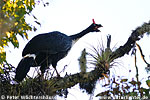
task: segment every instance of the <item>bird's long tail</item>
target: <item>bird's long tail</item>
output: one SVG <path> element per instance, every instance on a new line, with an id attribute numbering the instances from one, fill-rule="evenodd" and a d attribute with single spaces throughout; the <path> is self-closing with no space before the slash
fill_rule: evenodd
<path id="1" fill-rule="evenodd" d="M 34 58 L 35 57 L 27 56 L 23 58 L 19 63 L 16 69 L 16 73 L 15 78 L 17 81 L 22 81 L 26 76 L 29 71 L 31 66 L 33 66 L 33 65 L 35 61 L 34 62 Z"/>

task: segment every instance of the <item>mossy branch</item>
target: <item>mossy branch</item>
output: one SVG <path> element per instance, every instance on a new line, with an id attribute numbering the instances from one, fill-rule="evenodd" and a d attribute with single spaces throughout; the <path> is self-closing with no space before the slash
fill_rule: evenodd
<path id="1" fill-rule="evenodd" d="M 111 59 L 114 59 L 124 56 L 124 55 L 129 53 L 129 52 L 135 45 L 136 41 L 138 41 L 142 38 L 145 33 L 150 34 L 150 21 L 147 23 L 145 23 L 141 26 L 134 30 L 133 31 L 131 34 L 131 35 L 128 39 L 126 43 L 122 46 L 121 46 L 116 50 L 113 52 L 111 57 L 113 58 Z"/>
<path id="2" fill-rule="evenodd" d="M 83 50 L 81 55 L 79 59 L 77 60 L 79 60 L 80 70 L 82 72 L 86 72 L 86 62 L 87 64 L 86 57 L 86 53 L 87 55 L 86 50 L 84 47 L 84 50 Z"/>
<path id="3" fill-rule="evenodd" d="M 68 75 L 63 78 L 59 79 L 61 78 L 56 78 L 52 79 L 55 80 L 55 84 L 53 86 L 55 89 L 56 90 L 70 88 L 78 83 L 83 83 L 96 80 L 100 78 L 101 77 L 103 77 L 102 72 L 103 74 L 103 70 L 100 68 L 98 67 L 93 70 L 92 71 L 83 73 L 84 72 L 77 73 L 72 75 Z"/>

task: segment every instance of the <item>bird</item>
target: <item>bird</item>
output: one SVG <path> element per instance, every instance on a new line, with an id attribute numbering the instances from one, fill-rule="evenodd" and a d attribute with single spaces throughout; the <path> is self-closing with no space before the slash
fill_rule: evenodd
<path id="1" fill-rule="evenodd" d="M 99 32 L 101 31 L 97 28 L 104 27 L 100 24 L 96 24 L 94 20 L 93 19 L 93 23 L 87 28 L 79 33 L 72 35 L 69 36 L 65 34 L 58 31 L 55 31 L 41 34 L 37 35 L 30 40 L 26 45 L 24 49 L 23 48 L 22 57 L 23 57 L 19 63 L 16 69 L 16 73 L 15 78 L 16 81 L 21 82 L 26 76 L 30 69 L 30 67 L 39 67 L 40 65 L 40 70 L 43 75 L 45 71 L 51 64 L 52 66 L 56 72 L 57 76 L 59 76 L 59 74 L 56 68 L 57 64 L 57 62 L 65 57 L 68 53 L 72 47 L 75 42 L 80 39 L 80 38 L 88 33 L 93 32 Z"/>

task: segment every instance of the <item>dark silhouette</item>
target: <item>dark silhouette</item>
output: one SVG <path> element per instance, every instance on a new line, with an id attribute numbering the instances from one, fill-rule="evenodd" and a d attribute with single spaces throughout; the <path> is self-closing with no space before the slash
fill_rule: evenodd
<path id="1" fill-rule="evenodd" d="M 35 67 L 40 66 L 41 73 L 44 73 L 47 68 L 51 65 L 52 65 L 54 69 L 55 69 L 58 76 L 59 76 L 59 74 L 56 69 L 57 63 L 59 60 L 65 57 L 75 42 L 80 38 L 86 34 L 90 32 L 99 32 L 98 28 L 103 26 L 100 24 L 95 24 L 94 20 L 93 19 L 93 23 L 86 29 L 79 33 L 74 35 L 68 36 L 62 33 L 57 31 L 41 34 L 38 35 L 32 38 L 27 44 L 24 49 L 22 53 L 23 58 L 18 65 L 16 70 L 16 74 L 15 78 L 17 81 L 21 81 L 25 78 L 27 74 L 30 69 L 30 67 Z"/>

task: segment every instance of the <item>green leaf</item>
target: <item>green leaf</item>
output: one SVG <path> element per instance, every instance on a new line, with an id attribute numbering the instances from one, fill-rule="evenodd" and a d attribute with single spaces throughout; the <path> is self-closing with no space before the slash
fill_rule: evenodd
<path id="1" fill-rule="evenodd" d="M 4 70 L 0 67 L 0 73 L 3 74 L 4 74 Z"/>
<path id="2" fill-rule="evenodd" d="M 146 83 L 150 88 L 150 80 L 147 80 Z"/>
<path id="3" fill-rule="evenodd" d="M 143 88 L 143 90 L 145 93 L 145 95 L 149 95 L 150 89 Z"/>
<path id="4" fill-rule="evenodd" d="M 138 83 L 137 82 L 133 80 L 130 82 L 128 82 L 134 86 Z"/>
<path id="5" fill-rule="evenodd" d="M 121 83 L 126 82 L 129 80 L 127 79 L 121 79 L 120 83 L 121 81 Z"/>
<path id="6" fill-rule="evenodd" d="M 129 95 L 132 96 L 137 96 L 138 93 L 136 92 L 130 92 Z"/>
<path id="7" fill-rule="evenodd" d="M 0 51 L 0 64 L 2 64 L 5 60 L 6 62 L 6 52 L 1 52 L 1 49 Z"/>
<path id="8" fill-rule="evenodd" d="M 10 42 L 14 45 L 13 46 L 18 48 L 19 47 L 19 43 L 17 39 L 16 34 L 13 34 L 13 36 L 9 38 Z"/>
<path id="9" fill-rule="evenodd" d="M 110 96 L 108 95 L 110 91 L 108 90 L 109 91 L 102 92 L 96 95 L 96 97 L 101 96 Z"/>
<path id="10" fill-rule="evenodd" d="M 29 14 L 33 9 L 32 6 L 28 6 L 27 9 L 29 10 Z"/>

